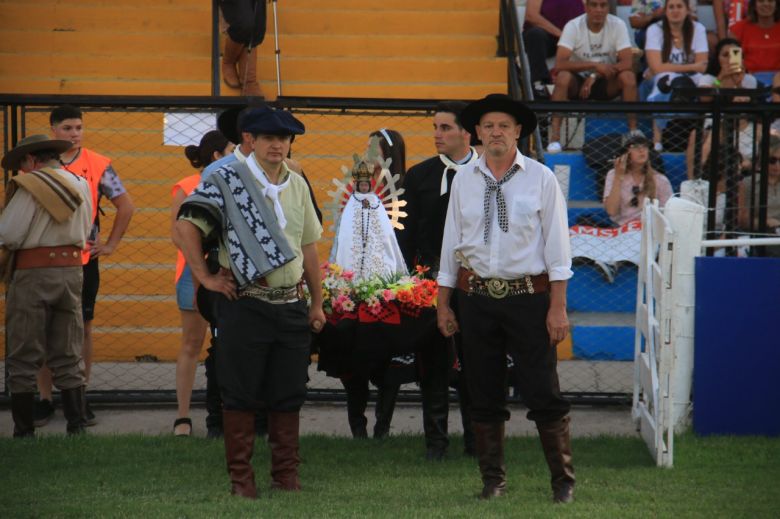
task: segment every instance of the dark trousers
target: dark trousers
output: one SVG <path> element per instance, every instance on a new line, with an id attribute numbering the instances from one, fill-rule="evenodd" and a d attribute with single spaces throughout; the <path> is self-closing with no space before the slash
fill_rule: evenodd
<path id="1" fill-rule="evenodd" d="M 308 321 L 308 307 L 304 301 L 284 304 L 272 304 L 247 297 L 232 301 L 220 295 L 217 301 L 218 345 L 216 359 L 216 370 L 225 410 L 254 411 L 265 408 L 271 412 L 286 412 L 299 411 L 305 399 L 309 365 L 311 336 Z"/>
<path id="2" fill-rule="evenodd" d="M 546 60 L 556 54 L 558 38 L 552 35 L 540 27 L 531 27 L 523 32 L 525 51 L 529 61 L 531 77 L 532 82 L 537 81 L 542 81 L 546 83 L 551 83 L 551 77 L 547 65 Z"/>
<path id="3" fill-rule="evenodd" d="M 266 28 L 266 0 L 220 0 L 220 6 L 223 16 L 229 27 L 227 31 L 230 38 L 235 42 L 254 47 L 259 46 L 264 40 Z"/>
<path id="4" fill-rule="evenodd" d="M 449 393 L 449 375 L 453 360 L 451 355 L 449 339 L 443 337 L 436 329 L 435 333 L 417 354 L 417 358 L 420 369 L 420 383 L 423 411 L 423 423 L 426 445 L 428 449 L 444 450 L 449 446 L 448 433 Z"/>
<path id="5" fill-rule="evenodd" d="M 512 296 L 501 299 L 459 293 L 457 299 L 465 360 L 464 365 L 471 402 L 472 419 L 476 422 L 495 422 L 508 420 L 510 416 L 506 403 L 507 378 L 506 355 L 510 352 L 518 364 L 519 384 L 525 405 L 529 408 L 528 419 L 539 422 L 558 420 L 568 414 L 570 405 L 560 394 L 557 372 L 556 348 L 550 346 L 546 323 L 549 300 L 548 293 Z"/>

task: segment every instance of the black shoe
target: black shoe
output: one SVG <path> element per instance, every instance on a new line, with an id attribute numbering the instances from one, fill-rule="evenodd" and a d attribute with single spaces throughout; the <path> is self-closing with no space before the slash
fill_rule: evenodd
<path id="1" fill-rule="evenodd" d="M 223 436 L 223 431 L 222 427 L 216 426 L 207 426 L 207 439 L 221 439 Z"/>
<path id="2" fill-rule="evenodd" d="M 54 415 L 55 411 L 55 407 L 51 401 L 47 399 L 42 399 L 42 400 L 35 402 L 34 409 L 33 419 L 35 427 L 41 427 L 46 425 Z"/>
<path id="3" fill-rule="evenodd" d="M 94 414 L 91 409 L 90 404 L 87 402 L 85 405 L 85 426 L 94 426 L 98 423 Z"/>
<path id="4" fill-rule="evenodd" d="M 545 100 L 545 101 L 550 99 L 550 93 L 547 87 L 543 82 L 537 81 L 532 86 L 534 98 L 536 100 Z"/>
<path id="5" fill-rule="evenodd" d="M 426 461 L 441 461 L 445 458 L 446 454 L 446 450 L 441 448 L 429 447 L 426 452 Z"/>

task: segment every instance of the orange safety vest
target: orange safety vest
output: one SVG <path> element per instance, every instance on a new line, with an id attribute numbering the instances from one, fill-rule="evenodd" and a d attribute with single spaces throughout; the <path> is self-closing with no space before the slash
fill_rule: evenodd
<path id="1" fill-rule="evenodd" d="M 191 194 L 200 182 L 200 174 L 197 174 L 190 176 L 183 179 L 173 186 L 171 195 L 174 196 L 179 188 L 188 196 Z M 186 262 L 181 250 L 177 250 L 177 259 L 175 277 L 175 283 L 177 283 L 183 272 Z"/>
<path id="2" fill-rule="evenodd" d="M 92 196 L 92 219 L 93 225 L 96 220 L 98 212 L 99 186 L 103 174 L 111 161 L 109 158 L 82 147 L 74 161 L 67 165 L 61 166 L 72 173 L 85 178 L 88 182 Z M 89 251 L 89 245 L 82 252 L 82 263 L 87 264 L 90 258 Z"/>

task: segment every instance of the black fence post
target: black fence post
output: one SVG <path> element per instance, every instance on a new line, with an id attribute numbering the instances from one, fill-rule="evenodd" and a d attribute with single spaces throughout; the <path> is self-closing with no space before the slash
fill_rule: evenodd
<path id="1" fill-rule="evenodd" d="M 220 65 L 219 26 L 219 5 L 218 0 L 213 0 L 212 5 L 212 38 L 211 61 L 211 95 L 216 97 L 220 95 Z"/>

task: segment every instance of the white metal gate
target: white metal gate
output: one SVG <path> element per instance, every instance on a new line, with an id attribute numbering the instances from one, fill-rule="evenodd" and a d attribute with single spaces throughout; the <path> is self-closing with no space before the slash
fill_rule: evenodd
<path id="1" fill-rule="evenodd" d="M 643 214 L 641 252 L 638 278 L 635 347 L 635 370 L 632 415 L 658 466 L 671 467 L 673 463 L 673 432 L 671 383 L 674 358 L 671 346 L 671 273 L 674 248 L 674 232 L 655 201 L 646 205 Z"/>

